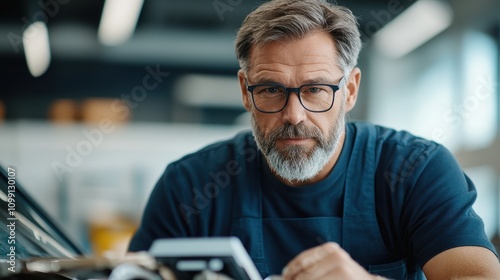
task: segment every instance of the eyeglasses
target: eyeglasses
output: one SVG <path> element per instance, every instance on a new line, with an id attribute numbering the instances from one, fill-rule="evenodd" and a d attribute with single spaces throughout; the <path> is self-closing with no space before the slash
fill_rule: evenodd
<path id="1" fill-rule="evenodd" d="M 307 84 L 303 85 L 298 88 L 288 88 L 281 84 L 269 83 L 251 85 L 247 85 L 247 89 L 251 94 L 254 105 L 258 111 L 265 113 L 276 113 L 281 111 L 286 107 L 291 92 L 296 92 L 302 106 L 309 111 L 319 113 L 328 111 L 333 107 L 334 101 L 334 96 L 337 91 L 344 86 L 345 80 L 345 75 L 340 81 L 338 85 L 324 84 Z"/>

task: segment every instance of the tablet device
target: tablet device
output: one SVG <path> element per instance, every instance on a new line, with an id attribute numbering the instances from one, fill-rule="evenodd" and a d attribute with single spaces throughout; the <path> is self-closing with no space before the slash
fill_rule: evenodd
<path id="1" fill-rule="evenodd" d="M 173 270 L 178 280 L 191 280 L 197 274 L 205 270 L 213 271 L 217 273 L 221 273 L 233 279 L 252 280 L 263 280 L 241 242 L 237 237 L 206 237 L 202 238 L 177 238 L 159 239 L 154 241 L 148 253 L 156 258 L 158 262 L 167 266 Z"/>

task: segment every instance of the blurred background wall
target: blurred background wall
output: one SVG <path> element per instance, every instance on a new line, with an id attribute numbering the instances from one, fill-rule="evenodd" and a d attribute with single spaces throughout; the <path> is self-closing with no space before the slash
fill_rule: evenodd
<path id="1" fill-rule="evenodd" d="M 249 118 L 242 106 L 236 76 L 238 67 L 233 48 L 235 34 L 243 18 L 263 1 L 223 0 L 133 0 L 127 1 L 39 0 L 3 0 L 0 6 L 0 165 L 17 167 L 19 180 L 53 217 L 57 219 L 73 237 L 90 252 L 101 254 L 109 250 L 122 253 L 138 221 L 150 191 L 168 163 L 211 142 L 230 137 L 238 131 L 249 128 Z M 338 4 L 347 6 L 358 16 L 364 45 L 359 62 L 363 74 L 360 98 L 349 119 L 369 121 L 405 130 L 443 144 L 451 150 L 476 184 L 479 192 L 475 208 L 485 222 L 488 235 L 497 242 L 500 231 L 499 201 L 500 197 L 499 98 L 500 2 L 496 0 L 410 0 L 342 1 Z"/>

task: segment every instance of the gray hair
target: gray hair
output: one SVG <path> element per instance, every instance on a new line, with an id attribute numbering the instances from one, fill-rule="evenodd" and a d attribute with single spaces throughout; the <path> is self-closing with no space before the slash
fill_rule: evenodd
<path id="1" fill-rule="evenodd" d="M 289 39 L 297 39 L 302 38 L 313 31 L 322 30 L 330 34 L 335 43 L 339 58 L 338 65 L 346 76 L 356 66 L 358 57 L 362 45 L 356 18 L 349 9 L 329 3 L 325 0 L 273 0 L 262 5 L 247 16 L 238 32 L 235 43 L 236 55 L 242 70 L 248 71 L 250 66 L 250 51 L 253 46 L 260 46 L 275 41 L 283 41 Z"/>

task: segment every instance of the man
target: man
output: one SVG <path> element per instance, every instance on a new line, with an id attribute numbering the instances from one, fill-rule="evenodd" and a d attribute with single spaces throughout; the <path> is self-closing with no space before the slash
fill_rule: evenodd
<path id="1" fill-rule="evenodd" d="M 463 173 L 450 153 L 438 144 L 415 137 L 409 134 L 365 123 L 345 123 L 345 115 L 355 106 L 362 72 L 356 67 L 361 41 L 355 18 L 349 10 L 318 0 L 276 0 L 264 4 L 247 17 L 237 35 L 236 52 L 241 68 L 238 74 L 244 107 L 251 113 L 253 133 L 241 133 L 230 140 L 214 144 L 169 165 L 152 193 L 141 225 L 130 244 L 130 251 L 147 250 L 154 239 L 170 237 L 235 236 L 240 238 L 263 277 L 283 273 L 284 279 L 378 279 L 378 275 L 396 279 L 428 279 L 500 279 L 500 267 L 494 248 L 485 235 L 482 222 L 471 208 L 476 196 L 473 184 Z"/>

